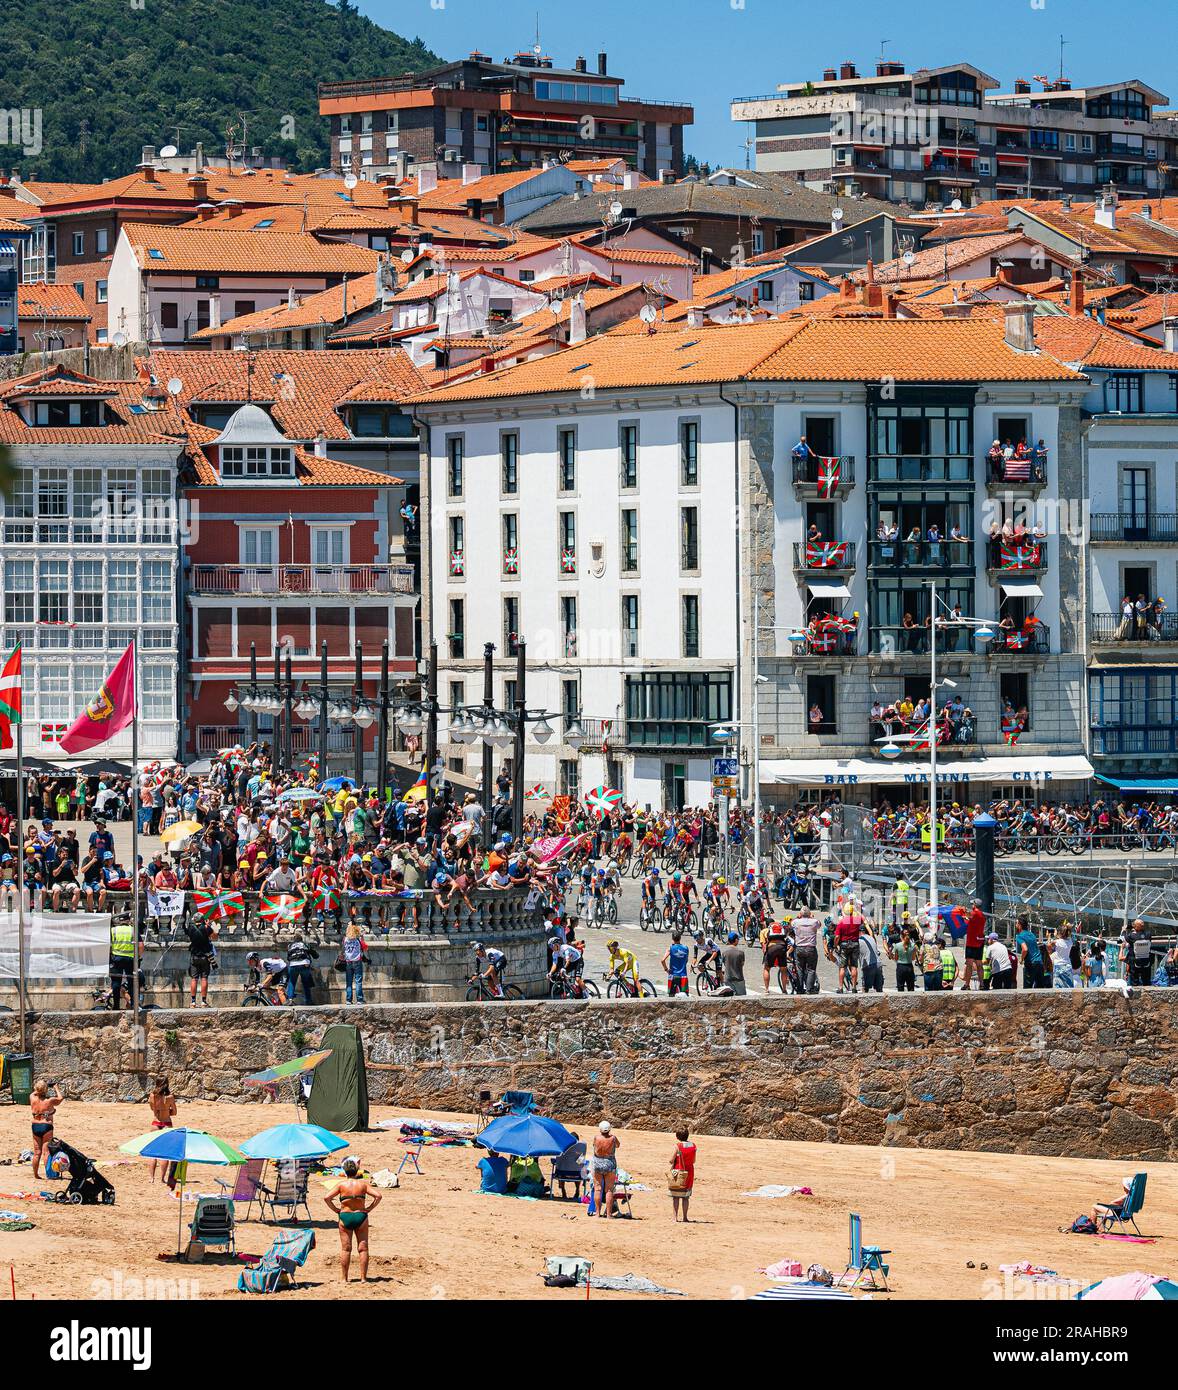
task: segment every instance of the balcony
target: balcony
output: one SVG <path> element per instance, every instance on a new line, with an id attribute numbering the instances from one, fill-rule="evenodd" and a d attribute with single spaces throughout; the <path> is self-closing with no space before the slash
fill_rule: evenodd
<path id="1" fill-rule="evenodd" d="M 1170 726 L 1142 725 L 1102 725 L 1093 722 L 1090 729 L 1092 754 L 1096 756 L 1117 757 L 1171 757 L 1178 753 L 1178 728 Z"/>
<path id="2" fill-rule="evenodd" d="M 191 570 L 190 591 L 199 595 L 250 596 L 323 595 L 349 597 L 414 593 L 413 570 L 411 566 L 381 565 L 272 565 L 268 566 L 195 564 Z"/>
<path id="3" fill-rule="evenodd" d="M 235 726 L 198 726 L 196 733 L 196 754 L 209 756 L 236 745 L 247 746 L 250 741 L 248 730 Z M 306 723 L 295 722 L 292 728 L 292 752 L 298 754 L 317 751 L 319 747 L 317 720 Z M 328 753 L 351 753 L 354 745 L 354 730 L 328 726 Z M 268 740 L 273 736 L 269 733 L 258 733 L 259 741 Z"/>
<path id="4" fill-rule="evenodd" d="M 989 641 L 977 637 L 974 628 L 939 622 L 937 633 L 937 655 L 970 654 L 983 654 L 988 658 L 1000 658 L 1045 655 L 1050 651 L 1049 627 L 1036 620 L 997 635 Z M 929 650 L 929 632 L 922 622 L 910 628 L 899 625 L 878 625 L 870 629 L 870 651 L 881 656 L 927 658 Z"/>
<path id="5" fill-rule="evenodd" d="M 1090 539 L 1093 544 L 1120 545 L 1144 542 L 1163 544 L 1178 544 L 1178 513 L 1152 513 L 1146 516 L 1121 513 L 1091 514 L 1090 521 Z"/>
<path id="6" fill-rule="evenodd" d="M 852 574 L 856 567 L 856 542 L 819 541 L 794 542 L 793 549 L 795 574 L 842 576 Z"/>
<path id="7" fill-rule="evenodd" d="M 793 457 L 792 462 L 792 480 L 796 498 L 840 499 L 846 497 L 854 486 L 854 467 L 855 461 L 853 456 L 841 456 L 835 459 Z"/>
<path id="8" fill-rule="evenodd" d="M 1030 627 L 1026 623 L 1002 633 L 988 643 L 978 641 L 976 645 L 985 651 L 988 661 L 1004 662 L 1011 659 L 1046 656 L 1050 651 L 1050 631 L 1048 626 L 1036 620 Z"/>
<path id="9" fill-rule="evenodd" d="M 1048 567 L 1048 544 L 1046 539 L 1041 537 L 1026 537 L 1019 539 L 987 541 L 987 572 L 991 583 L 1000 583 L 1003 579 L 1032 578 L 1043 575 Z"/>
<path id="10" fill-rule="evenodd" d="M 896 539 L 887 541 L 875 540 L 868 543 L 869 568 L 875 571 L 924 569 L 932 571 L 972 573 L 975 565 L 973 543 L 967 540 L 958 541 L 944 540 L 937 541 Z"/>
<path id="11" fill-rule="evenodd" d="M 1178 642 L 1178 613 L 1153 614 L 1152 610 L 1147 615 L 1147 622 L 1144 630 L 1139 629 L 1135 621 L 1124 619 L 1120 613 L 1094 613 L 1090 615 L 1089 624 L 1090 640 L 1097 645 L 1115 644 L 1127 649 L 1138 648 L 1144 658 L 1153 644 Z"/>
<path id="12" fill-rule="evenodd" d="M 906 723 L 898 717 L 887 718 L 885 710 L 885 718 L 878 721 L 868 720 L 868 740 L 877 752 L 887 740 L 900 748 L 902 757 L 914 756 L 924 759 L 929 755 L 927 721 L 923 721 L 919 727 Z M 947 735 L 943 735 L 938 741 L 938 750 L 978 746 L 976 717 L 962 718 L 955 724 L 950 723 Z"/>
<path id="13" fill-rule="evenodd" d="M 973 482 L 974 468 L 972 457 L 964 455 L 952 456 L 930 455 L 873 455 L 870 461 L 869 482 L 890 484 L 955 483 L 969 484 Z"/>
<path id="14" fill-rule="evenodd" d="M 985 472 L 987 493 L 990 497 L 1010 494 L 1016 496 L 1037 497 L 1047 483 L 1043 467 L 1030 459 L 992 461 L 987 457 L 983 464 Z"/>

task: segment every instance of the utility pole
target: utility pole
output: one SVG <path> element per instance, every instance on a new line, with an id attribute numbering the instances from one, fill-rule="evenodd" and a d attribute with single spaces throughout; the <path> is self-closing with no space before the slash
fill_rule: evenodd
<path id="1" fill-rule="evenodd" d="M 489 851 L 493 841 L 493 748 L 488 738 L 484 737 L 482 741 L 482 763 L 483 847 Z M 484 726 L 493 718 L 494 701 L 493 682 L 493 662 L 495 646 L 489 642 L 484 644 L 484 675 L 483 708 Z"/>
<path id="2" fill-rule="evenodd" d="M 357 724 L 353 723 L 354 735 L 354 779 L 359 787 L 364 784 L 364 730 Z M 359 709 L 363 696 L 363 651 L 361 642 L 357 640 L 355 654 L 355 667 L 353 693 L 353 710 Z"/>
<path id="3" fill-rule="evenodd" d="M 526 725 L 526 642 L 520 639 L 517 643 L 516 694 L 516 723 L 513 756 L 512 799 L 512 832 L 517 842 L 522 837 L 524 797 L 524 748 Z"/>
<path id="4" fill-rule="evenodd" d="M 382 644 L 381 669 L 379 697 L 379 719 L 376 754 L 377 763 L 376 778 L 378 798 L 383 805 L 385 800 L 387 785 L 388 745 L 390 692 L 389 685 L 389 643 L 386 638 Z"/>

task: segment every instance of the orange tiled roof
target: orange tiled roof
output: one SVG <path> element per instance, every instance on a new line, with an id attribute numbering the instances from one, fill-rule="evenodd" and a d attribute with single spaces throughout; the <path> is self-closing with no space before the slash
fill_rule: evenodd
<path id="1" fill-rule="evenodd" d="M 303 297 L 292 306 L 285 303 L 228 320 L 219 326 L 203 329 L 191 335 L 193 341 L 209 341 L 229 335 L 293 331 L 325 322 L 329 325 L 336 324 L 348 316 L 370 307 L 379 300 L 375 272 L 353 278 L 318 293 Z M 344 302 L 345 286 L 347 295 L 346 308 Z"/>
<path id="2" fill-rule="evenodd" d="M 318 455 L 312 450 L 297 444 L 294 449 L 296 482 L 301 487 L 385 487 L 398 484 L 404 480 L 356 465 Z M 200 445 L 210 443 L 219 432 L 190 423 L 191 441 L 186 455 L 194 480 L 188 486 L 207 487 L 225 486 L 217 470 Z"/>
<path id="3" fill-rule="evenodd" d="M 168 226 L 128 223 L 123 228 L 140 268 L 163 273 L 174 273 L 345 274 L 374 270 L 378 260 L 377 252 L 345 242 L 322 242 L 310 234 L 236 231 L 225 228 L 209 231 L 197 225 Z"/>
<path id="4" fill-rule="evenodd" d="M 1067 381 L 1084 379 L 1045 353 L 1019 353 L 1005 343 L 1002 327 L 994 321 L 833 319 L 795 317 L 739 326 L 675 327 L 654 333 L 612 332 L 537 360 L 417 397 L 419 403 L 485 399 L 577 391 L 590 381 L 597 390 L 712 383 L 743 380 L 918 381 Z"/>
<path id="5" fill-rule="evenodd" d="M 17 297 L 18 318 L 89 321 L 92 317 L 84 302 L 72 285 L 54 284 L 39 281 L 24 283 L 18 286 Z"/>
<path id="6" fill-rule="evenodd" d="M 497 203 L 506 192 L 534 178 L 542 171 L 537 168 L 483 176 L 485 177 L 464 184 L 461 179 L 440 180 L 436 188 L 419 196 L 419 206 L 426 211 L 462 210 L 470 199 L 477 198 L 484 203 Z"/>
<path id="7" fill-rule="evenodd" d="M 907 263 L 900 257 L 874 267 L 874 278 L 878 283 L 901 282 L 915 279 L 940 277 L 946 269 L 950 271 L 979 259 L 991 256 L 1027 239 L 1021 231 L 1007 231 L 1002 233 L 970 238 L 914 252 L 912 263 Z M 854 272 L 849 278 L 857 284 L 867 280 L 867 270 Z"/>
<path id="8" fill-rule="evenodd" d="M 299 174 L 278 170 L 234 171 L 206 168 L 207 194 L 205 201 L 216 203 L 232 199 L 250 206 L 308 202 L 340 207 L 388 207 L 385 188 L 363 180 L 353 188 L 347 188 L 342 178 Z M 158 169 L 153 180 L 148 180 L 138 171 L 98 184 L 60 184 L 33 180 L 22 185 L 43 207 L 58 210 L 68 207 L 122 203 L 195 204 L 194 190 L 189 181 L 191 175 Z"/>
<path id="9" fill-rule="evenodd" d="M 0 383 L 0 443 L 11 445 L 62 444 L 95 445 L 173 445 L 178 455 L 184 442 L 187 421 L 169 397 L 159 401 L 159 409 L 146 409 L 144 385 L 141 381 L 101 381 L 58 365 Z M 21 401 L 55 396 L 64 399 L 91 396 L 102 398 L 109 423 L 99 427 L 33 426 L 26 423 L 19 409 Z"/>
<path id="10" fill-rule="evenodd" d="M 1086 316 L 1062 316 L 1036 317 L 1034 327 L 1037 345 L 1061 361 L 1083 368 L 1130 369 L 1175 372 L 1178 368 L 1178 353 L 1169 353 L 1158 347 L 1134 340 Z"/>
<path id="11" fill-rule="evenodd" d="M 291 350 L 260 350 L 256 352 L 156 350 L 138 364 L 142 373 L 161 383 L 177 378 L 183 383 L 178 402 L 186 409 L 192 402 L 213 399 L 244 402 L 248 399 L 271 398 L 274 422 L 291 440 L 312 440 L 322 433 L 328 440 L 352 438 L 335 406 L 361 382 L 379 383 L 386 391 L 385 400 L 398 402 L 420 389 L 420 379 L 409 357 L 399 348 L 367 351 Z M 253 362 L 252 382 L 247 379 L 247 363 Z"/>

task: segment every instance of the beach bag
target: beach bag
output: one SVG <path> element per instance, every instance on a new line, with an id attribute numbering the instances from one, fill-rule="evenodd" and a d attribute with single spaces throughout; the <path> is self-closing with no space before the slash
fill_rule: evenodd
<path id="1" fill-rule="evenodd" d="M 806 1280 L 811 1283 L 827 1286 L 833 1285 L 834 1280 L 831 1272 L 822 1265 L 815 1263 L 808 1267 L 806 1274 Z"/>
<path id="2" fill-rule="evenodd" d="M 683 1169 L 675 1167 L 670 1169 L 668 1173 L 668 1188 L 673 1193 L 686 1191 L 688 1184 L 688 1173 Z"/>
<path id="3" fill-rule="evenodd" d="M 1070 1226 L 1062 1229 L 1068 1233 L 1089 1234 L 1097 1234 L 1099 1230 L 1088 1214 L 1082 1214 L 1076 1218 Z"/>

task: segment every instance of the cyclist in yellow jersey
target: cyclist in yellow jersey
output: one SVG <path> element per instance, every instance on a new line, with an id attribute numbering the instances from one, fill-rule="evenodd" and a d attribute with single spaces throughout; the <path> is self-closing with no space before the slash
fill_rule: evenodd
<path id="1" fill-rule="evenodd" d="M 641 988 L 639 980 L 639 966 L 635 955 L 628 949 L 622 948 L 617 940 L 612 940 L 606 945 L 609 952 L 609 973 L 619 978 L 629 975 L 637 995 L 641 995 Z"/>

